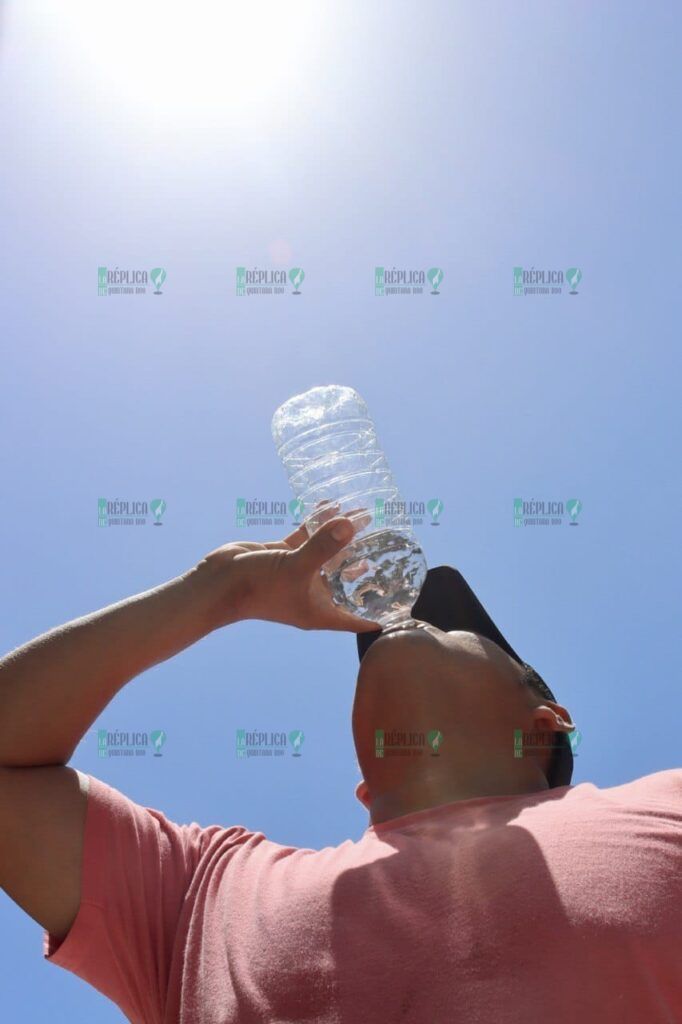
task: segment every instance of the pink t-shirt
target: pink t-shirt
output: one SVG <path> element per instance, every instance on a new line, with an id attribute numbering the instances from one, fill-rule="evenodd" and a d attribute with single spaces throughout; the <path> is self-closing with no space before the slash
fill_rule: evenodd
<path id="1" fill-rule="evenodd" d="M 172 824 L 161 812 L 142 807 L 90 776 L 80 909 L 62 945 L 45 936 L 45 956 L 89 982 L 116 1003 L 131 1021 L 194 1024 L 394 1024 L 526 1024 L 546 1020 L 556 1024 L 679 1024 L 682 1020 L 682 771 L 673 769 L 607 790 L 587 783 L 538 794 L 467 800 L 413 813 L 367 829 L 360 839 L 317 851 L 282 846 L 244 828 Z"/>

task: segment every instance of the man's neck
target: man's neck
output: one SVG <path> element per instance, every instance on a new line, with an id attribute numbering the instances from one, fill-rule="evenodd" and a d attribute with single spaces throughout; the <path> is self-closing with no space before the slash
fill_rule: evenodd
<path id="1" fill-rule="evenodd" d="M 545 791 L 549 788 L 546 778 L 538 768 L 510 775 L 508 771 L 497 772 L 486 770 L 467 775 L 454 771 L 445 777 L 428 777 L 413 781 L 401 787 L 373 797 L 370 804 L 370 818 L 373 825 L 419 811 L 454 802 L 490 797 L 528 794 Z"/>

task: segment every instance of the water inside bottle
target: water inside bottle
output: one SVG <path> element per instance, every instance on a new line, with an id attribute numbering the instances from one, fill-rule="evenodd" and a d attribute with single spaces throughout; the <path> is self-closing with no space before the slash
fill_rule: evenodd
<path id="1" fill-rule="evenodd" d="M 368 620 L 377 622 L 383 627 L 400 623 L 410 618 L 412 607 L 417 599 L 426 575 L 426 566 L 423 552 L 413 539 L 404 532 L 387 529 L 377 531 L 357 537 L 347 548 L 344 560 L 329 571 L 325 570 L 334 601 L 345 607 L 354 614 Z"/>

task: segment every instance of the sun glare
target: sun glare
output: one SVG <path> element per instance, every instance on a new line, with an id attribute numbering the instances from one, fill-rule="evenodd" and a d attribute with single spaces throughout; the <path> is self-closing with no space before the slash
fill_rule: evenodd
<path id="1" fill-rule="evenodd" d="M 105 98 L 126 104 L 157 119 L 227 115 L 229 119 L 256 112 L 263 116 L 289 105 L 312 86 L 311 79 L 324 29 L 321 4 L 300 2 L 293 4 L 265 2 L 254 4 L 199 0 L 192 3 L 121 0 L 108 6 L 86 0 L 60 5 L 57 30 L 69 47 L 69 61 L 85 72 L 94 89 L 106 92 Z"/>

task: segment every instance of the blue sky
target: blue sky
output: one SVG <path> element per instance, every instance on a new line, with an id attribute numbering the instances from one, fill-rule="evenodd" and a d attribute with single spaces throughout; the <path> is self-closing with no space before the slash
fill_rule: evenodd
<path id="1" fill-rule="evenodd" d="M 228 539 L 276 539 L 282 530 L 235 527 L 236 498 L 290 499 L 270 435 L 271 414 L 284 399 L 317 383 L 351 384 L 365 397 L 404 497 L 444 502 L 440 525 L 417 527 L 429 564 L 460 568 L 515 648 L 533 663 L 571 710 L 583 736 L 573 781 L 609 786 L 679 764 L 679 433 L 680 154 L 677 4 L 409 3 L 297 5 L 284 18 L 214 25 L 210 13 L 182 32 L 174 6 L 153 4 L 158 32 L 131 8 L 82 18 L 33 1 L 4 5 L 0 64 L 3 353 L 2 454 L 6 492 L 0 511 L 7 597 L 0 633 L 4 651 L 55 625 L 171 578 Z M 86 736 L 71 763 L 178 821 L 247 825 L 282 843 L 317 848 L 360 836 L 368 819 L 352 794 L 358 778 L 349 721 L 356 667 L 355 638 L 248 621 L 216 634 L 127 687 L 96 723 L 96 728 L 167 731 L 162 758 L 98 759 L 96 735 Z M 6 899 L 0 900 L 1 984 L 12 1019 L 120 1021 L 120 1012 L 74 977 L 42 963 L 40 930 Z M 303 756 L 277 761 L 236 760 L 233 741 L 238 728 L 304 730 Z M 163 296 L 97 296 L 96 272 L 101 267 L 165 268 Z M 167 501 L 162 527 L 97 527 L 96 506 L 98 497 Z M 236 297 L 235 267 L 305 269 L 302 295 Z M 578 527 L 513 527 L 513 499 L 582 500 Z M 445 271 L 440 295 L 374 296 L 376 266 Z M 583 270 L 578 294 L 513 296 L 513 267 Z M 221 36 L 243 63 L 222 89 L 219 50 L 202 65 L 203 44 Z"/>

